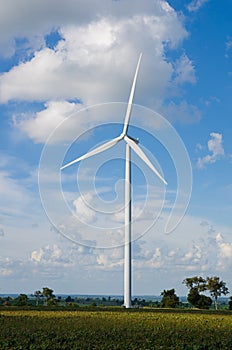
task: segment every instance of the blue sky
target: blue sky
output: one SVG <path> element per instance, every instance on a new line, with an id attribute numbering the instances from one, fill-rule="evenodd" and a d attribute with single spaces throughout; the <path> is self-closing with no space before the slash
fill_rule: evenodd
<path id="1" fill-rule="evenodd" d="M 130 0 L 72 1 L 36 1 L 22 0 L 19 7 L 15 0 L 9 0 L 1 6 L 0 35 L 0 209 L 0 293 L 31 292 L 46 286 L 54 289 L 55 293 L 123 294 L 123 209 L 124 144 L 60 173 L 59 167 L 63 163 L 81 155 L 98 144 L 117 136 L 121 131 L 127 101 L 139 53 L 143 53 L 137 84 L 129 132 L 133 137 L 139 137 L 141 146 L 167 179 L 168 185 L 166 189 L 133 154 L 133 294 L 159 294 L 164 289 L 174 288 L 182 296 L 188 292 L 181 282 L 184 278 L 196 275 L 221 277 L 231 290 L 232 244 L 231 200 L 232 190 L 231 176 L 232 158 L 231 132 L 232 50 L 231 5 L 229 0 L 219 2 L 215 0 L 171 1 L 133 0 L 133 8 Z M 173 230 L 169 235 L 164 232 L 171 211 Z M 180 224 L 174 229 L 174 224 L 181 218 Z M 191 198 L 187 208 L 191 185 L 192 189 Z"/>

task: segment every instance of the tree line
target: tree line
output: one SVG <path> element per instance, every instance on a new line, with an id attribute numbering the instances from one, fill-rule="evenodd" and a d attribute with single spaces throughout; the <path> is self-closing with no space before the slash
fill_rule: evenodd
<path id="1" fill-rule="evenodd" d="M 40 290 L 36 290 L 31 296 L 33 299 L 34 297 L 36 301 L 35 305 L 37 306 L 39 305 L 39 301 L 42 300 L 44 306 L 53 305 L 57 304 L 56 303 L 54 292 L 53 290 L 47 287 L 43 287 L 42 292 Z M 22 293 L 18 296 L 18 297 L 13 300 L 13 305 L 20 306 L 24 306 L 29 304 L 29 298 L 26 294 Z M 12 304 L 12 298 L 8 297 L 4 298 L 0 298 L 2 302 L 2 304 L 8 306 Z"/>
<path id="2" fill-rule="evenodd" d="M 221 280 L 218 276 L 208 277 L 204 278 L 200 276 L 195 276 L 184 279 L 182 283 L 186 286 L 189 290 L 187 297 L 188 302 L 195 307 L 201 309 L 209 309 L 214 301 L 215 310 L 219 309 L 218 308 L 218 298 L 223 295 L 226 296 L 229 292 L 225 282 Z M 178 307 L 179 299 L 175 293 L 174 289 L 169 290 L 164 290 L 161 294 L 162 296 L 161 307 Z M 230 297 L 229 305 L 229 309 L 232 310 L 232 297 Z M 207 296 L 202 293 L 208 292 L 211 297 Z"/>
<path id="3" fill-rule="evenodd" d="M 218 298 L 223 295 L 226 296 L 229 292 L 225 282 L 221 280 L 218 276 L 208 277 L 204 278 L 199 276 L 185 278 L 182 283 L 189 289 L 187 300 L 190 305 L 186 306 L 192 306 L 199 309 L 209 309 L 213 303 L 216 310 L 218 309 Z M 104 306 L 119 306 L 124 303 L 121 299 L 102 298 L 76 298 L 74 299 L 69 296 L 62 300 L 61 297 L 56 298 L 52 289 L 45 286 L 42 290 L 36 290 L 30 297 L 34 299 L 34 303 L 32 304 L 29 297 L 25 294 L 21 294 L 12 301 L 10 297 L 0 298 L 0 304 L 8 306 L 9 305 L 23 306 L 28 305 L 33 305 L 37 306 L 41 305 L 45 306 L 60 305 L 58 304 L 78 306 L 78 303 L 91 306 L 95 306 L 99 305 Z M 174 288 L 169 290 L 163 290 L 161 293 L 161 301 L 154 302 L 136 298 L 132 302 L 133 307 L 139 307 L 148 306 L 166 308 L 172 308 L 183 307 L 183 303 L 180 302 L 179 298 L 176 293 Z M 229 299 L 229 309 L 232 310 L 232 295 Z M 204 294 L 206 291 L 211 297 Z"/>

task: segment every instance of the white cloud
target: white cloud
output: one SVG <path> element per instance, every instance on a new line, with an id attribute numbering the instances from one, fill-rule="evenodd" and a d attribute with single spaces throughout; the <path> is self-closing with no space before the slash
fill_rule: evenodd
<path id="1" fill-rule="evenodd" d="M 187 8 L 189 12 L 195 12 L 199 10 L 203 5 L 209 1 L 210 0 L 192 0 L 194 1 L 190 1 L 192 2 L 188 4 Z"/>
<path id="2" fill-rule="evenodd" d="M 218 233 L 216 237 L 216 242 L 218 246 L 218 255 L 217 268 L 220 269 L 225 270 L 232 267 L 232 243 L 226 242 L 221 233 Z"/>
<path id="3" fill-rule="evenodd" d="M 48 245 L 41 249 L 32 251 L 31 256 L 31 261 L 37 263 L 42 263 L 56 265 L 61 265 L 64 267 L 69 267 L 71 263 L 68 259 L 63 257 L 63 253 L 61 249 L 59 248 L 57 244 L 53 244 L 53 246 Z"/>
<path id="4" fill-rule="evenodd" d="M 80 0 L 66 0 L 66 2 L 59 0 L 50 0 L 49 2 L 45 0 L 38 1 L 33 3 L 29 0 L 20 0 L 20 6 L 16 6 L 18 3 L 14 0 L 10 0 L 3 3 L 1 7 L 0 20 L 0 40 L 4 41 L 14 36 L 21 38 L 28 37 L 38 37 L 41 33 L 45 34 L 53 28 L 77 23 L 85 24 L 93 21 L 100 17 L 105 17 L 114 16 L 120 19 L 122 18 L 131 17 L 140 13 L 145 14 L 149 14 L 155 12 L 161 16 L 165 13 L 171 17 L 174 13 L 173 9 L 170 7 L 166 1 L 159 0 L 152 2 L 149 0 L 144 0 L 141 4 L 141 0 L 133 0 L 133 7 L 130 0 L 119 1 L 103 0 L 98 0 L 94 1 L 88 0 L 84 1 Z"/>
<path id="5" fill-rule="evenodd" d="M 14 116 L 13 120 L 14 126 L 18 128 L 26 134 L 37 143 L 44 143 L 52 132 L 56 129 L 55 128 L 67 118 L 79 109 L 79 105 L 65 101 L 50 101 L 45 104 L 45 109 L 37 113 L 33 116 L 29 115 L 22 115 Z M 65 132 L 63 128 L 62 135 L 59 135 L 59 138 L 65 138 Z"/>
<path id="6" fill-rule="evenodd" d="M 177 121 L 178 120 L 183 122 L 184 123 L 193 123 L 199 121 L 201 118 L 201 113 L 199 109 L 196 106 L 189 104 L 185 101 L 180 101 L 182 102 L 178 103 L 171 102 L 166 105 L 161 107 L 161 113 L 173 123 Z"/>
<path id="7" fill-rule="evenodd" d="M 87 223 L 92 223 L 96 218 L 96 210 L 92 209 L 92 204 L 93 197 L 91 193 L 87 193 L 84 195 L 79 196 L 76 200 L 73 201 L 73 204 L 75 208 L 75 212 L 77 216 L 81 218 L 81 222 L 82 220 Z"/>
<path id="8" fill-rule="evenodd" d="M 216 241 L 220 249 L 220 257 L 224 258 L 228 258 L 232 259 L 232 244 L 230 243 L 225 243 L 224 240 L 223 235 L 222 237 L 221 233 L 218 233 L 216 237 Z"/>
<path id="9" fill-rule="evenodd" d="M 143 292 L 148 288 L 144 287 L 148 280 L 151 284 L 150 292 L 164 288 L 166 282 L 172 280 L 173 285 L 178 289 L 183 279 L 194 274 L 214 275 L 218 274 L 224 280 L 229 283 L 226 275 L 230 276 L 232 257 L 232 243 L 221 235 L 212 230 L 212 223 L 192 217 L 186 216 L 183 222 L 173 234 L 168 236 L 161 233 L 162 224 L 157 226 L 141 239 L 132 243 L 134 284 Z M 115 288 L 108 292 L 114 291 L 121 293 L 122 289 L 117 289 L 123 280 L 123 247 L 111 249 L 93 249 L 86 246 L 74 244 L 55 233 L 51 233 L 57 238 L 51 243 L 32 249 L 30 254 L 27 258 L 19 259 L 13 248 L 8 249 L 8 254 L 14 251 L 14 257 L 0 260 L 0 273 L 6 284 L 11 285 L 12 276 L 14 276 L 14 281 L 18 286 L 22 285 L 25 291 L 29 292 L 36 288 L 41 288 L 43 283 L 48 283 L 52 287 L 63 291 L 68 289 L 74 292 L 75 288 L 75 277 L 84 284 L 86 279 L 91 279 L 91 286 L 85 289 L 95 294 L 95 284 L 99 278 L 106 279 L 107 283 L 102 282 L 100 294 L 108 290 L 109 284 Z M 151 281 L 151 277 L 155 274 L 156 278 Z M 15 244 L 19 242 L 12 242 L 11 246 Z M 28 285 L 24 284 L 28 279 Z M 166 277 L 164 282 L 164 273 Z"/>
<path id="10" fill-rule="evenodd" d="M 220 256 L 224 258 L 230 258 L 231 260 L 232 256 L 232 244 L 226 243 L 220 243 L 220 250 L 221 248 Z"/>
<path id="11" fill-rule="evenodd" d="M 8 72 L 1 74 L 0 79 L 0 100 L 6 103 L 11 100 L 42 101 L 52 101 L 45 104 L 45 110 L 33 115 L 16 115 L 18 121 L 15 125 L 20 127 L 30 137 L 37 142 L 44 142 L 50 130 L 61 119 L 53 115 L 54 109 L 58 108 L 59 101 L 75 99 L 89 106 L 98 103 L 112 101 L 126 101 L 128 94 L 135 66 L 140 51 L 144 52 L 141 70 L 140 91 L 135 101 L 160 110 L 164 100 L 169 96 L 170 81 L 175 80 L 176 84 L 182 84 L 186 82 L 194 82 L 194 69 L 192 63 L 185 54 L 177 63 L 173 64 L 165 58 L 167 47 L 177 48 L 180 43 L 186 38 L 187 33 L 181 21 L 174 10 L 164 0 L 153 3 L 144 0 L 143 4 L 136 0 L 132 10 L 129 1 L 106 1 L 98 2 L 98 8 L 88 2 L 80 5 L 78 9 L 71 0 L 68 5 L 61 5 L 48 17 L 57 25 L 52 25 L 46 19 L 46 10 L 51 5 L 37 6 L 32 9 L 30 3 L 25 0 L 22 4 L 22 12 L 16 13 L 12 8 L 12 2 L 5 6 L 9 18 L 12 14 L 12 20 L 18 16 L 22 19 L 23 14 L 37 11 L 35 21 L 38 25 L 34 24 L 34 33 L 43 35 L 57 27 L 60 37 L 54 48 L 43 45 L 40 49 L 31 48 L 34 52 L 33 56 L 27 56 Z M 30 20 L 26 18 L 22 28 L 16 28 L 14 33 L 25 36 L 25 40 L 30 41 Z M 67 11 L 72 13 L 71 17 L 67 15 Z M 77 14 L 74 20 L 73 12 Z M 48 126 L 45 131 L 45 121 Z M 58 15 L 59 10 L 62 17 Z"/>
<path id="12" fill-rule="evenodd" d="M 193 65 L 193 62 L 185 55 L 187 54 L 183 54 L 177 61 L 176 63 L 175 76 L 174 82 L 179 83 L 185 83 L 187 82 L 192 83 L 196 83 L 195 69 Z"/>
<path id="13" fill-rule="evenodd" d="M 208 142 L 207 144 L 208 146 L 208 150 L 212 153 L 200 158 L 198 158 L 197 165 L 198 168 L 200 169 L 204 168 L 205 165 L 214 163 L 224 157 L 225 154 L 223 146 L 222 134 L 221 134 L 213 132 L 211 133 L 210 134 L 211 138 Z"/>
<path id="14" fill-rule="evenodd" d="M 41 247 L 39 251 L 36 251 L 36 250 L 31 253 L 31 259 L 36 262 L 40 262 L 44 254 L 43 250 L 42 249 Z"/>
<path id="15" fill-rule="evenodd" d="M 145 213 L 144 212 L 144 205 L 139 203 L 135 203 L 133 207 L 132 217 L 132 221 L 139 220 L 137 219 L 142 219 Z M 125 217 L 125 209 L 123 205 L 122 209 L 118 210 L 113 216 L 113 219 L 114 221 L 124 223 Z M 161 199 L 157 199 L 153 201 L 153 207 L 159 208 L 162 203 Z"/>
<path id="16" fill-rule="evenodd" d="M 1 75 L 0 80 L 0 101 L 6 102 L 12 99 L 27 100 L 38 100 L 65 99 L 77 98 L 89 105 L 98 102 L 125 100 L 127 86 L 130 86 L 131 78 L 139 51 L 144 51 L 144 57 L 143 82 L 143 97 L 146 96 L 147 90 L 153 88 L 159 98 L 164 95 L 166 87 L 170 80 L 174 68 L 165 59 L 165 44 L 175 46 L 186 37 L 186 32 L 179 21 L 174 12 L 163 11 L 163 13 L 154 15 L 138 15 L 129 19 L 102 18 L 88 24 L 62 27 L 60 31 L 62 38 L 54 49 L 46 48 L 36 52 L 31 60 L 14 67 L 8 72 Z M 151 54 L 148 58 L 145 53 L 149 50 Z M 150 75 L 151 70 L 154 76 Z"/>
<path id="17" fill-rule="evenodd" d="M 193 262 L 198 262 L 199 264 L 199 261 L 202 257 L 202 250 L 199 244 L 195 244 L 195 242 L 192 246 L 191 250 L 184 254 L 184 258 L 183 256 L 182 260 L 185 261 L 189 262 L 189 260 Z"/>
<path id="18" fill-rule="evenodd" d="M 110 251 L 99 254 L 96 258 L 96 261 L 98 265 L 96 267 L 97 269 L 110 270 L 122 270 L 124 262 L 124 260 L 122 256 L 120 258 L 118 257 L 112 257 L 111 252 L 110 254 L 109 252 Z"/>
<path id="19" fill-rule="evenodd" d="M 28 136 L 36 142 L 44 142 L 52 128 L 73 109 L 78 107 L 63 100 L 76 100 L 87 106 L 99 103 L 113 101 L 126 101 L 139 52 L 143 52 L 143 57 L 139 81 L 139 93 L 136 97 L 136 103 L 141 103 L 158 111 L 166 114 L 173 121 L 173 115 L 180 115 L 181 120 L 191 122 L 199 119 L 199 112 L 194 106 L 190 106 L 184 101 L 179 105 L 165 106 L 164 101 L 170 97 L 170 84 L 174 82 L 172 90 L 187 82 L 194 83 L 196 79 L 193 63 L 185 53 L 174 63 L 166 59 L 167 47 L 177 48 L 188 35 L 182 21 L 166 1 L 161 0 L 154 2 L 146 0 L 142 3 L 135 0 L 131 9 L 130 0 L 120 1 L 110 1 L 106 0 L 98 1 L 93 4 L 89 1 L 84 2 L 69 0 L 65 4 L 60 0 L 53 10 L 50 3 L 42 1 L 34 6 L 27 0 L 22 0 L 21 11 L 14 11 L 12 1 L 3 9 L 14 24 L 14 31 L 7 27 L 7 36 L 15 35 L 23 38 L 34 54 L 25 54 L 19 64 L 7 72 L 0 75 L 0 101 L 6 103 L 11 100 L 24 101 L 46 101 L 45 109 L 33 115 L 16 115 L 15 126 L 20 128 Z M 59 34 L 55 47 L 45 47 L 45 43 L 38 44 L 32 43 L 33 39 L 38 42 L 55 29 Z M 58 114 L 57 109 L 62 109 Z"/>
<path id="20" fill-rule="evenodd" d="M 0 208 L 3 215 L 25 215 L 25 210 L 31 201 L 30 192 L 21 184 L 26 180 L 24 179 L 18 179 L 14 177 L 14 175 L 7 171 L 2 171 L 0 174 Z M 29 177 L 27 179 L 29 182 Z"/>
<path id="21" fill-rule="evenodd" d="M 4 277 L 8 277 L 8 275 L 11 279 L 14 272 L 14 269 L 15 263 L 11 258 L 7 257 L 4 259 L 0 258 L 0 276 Z M 17 262 L 19 263 L 18 259 Z"/>

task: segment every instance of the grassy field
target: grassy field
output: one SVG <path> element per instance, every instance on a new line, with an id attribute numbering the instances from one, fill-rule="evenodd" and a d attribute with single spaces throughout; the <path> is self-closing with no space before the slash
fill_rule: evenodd
<path id="1" fill-rule="evenodd" d="M 65 310 L 57 311 L 15 310 L 0 310 L 0 349 L 41 349 L 84 349 L 118 349 L 123 350 L 129 349 L 133 350 L 144 349 L 232 349 L 232 313 L 226 312 L 197 312 L 192 311 L 168 310 L 100 310 L 96 308 L 96 310 L 87 310 L 69 311 Z"/>

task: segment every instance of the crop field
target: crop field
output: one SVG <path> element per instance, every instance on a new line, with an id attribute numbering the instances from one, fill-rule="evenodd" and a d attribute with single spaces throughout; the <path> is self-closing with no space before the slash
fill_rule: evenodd
<path id="1" fill-rule="evenodd" d="M 118 349 L 122 350 L 157 349 L 232 349 L 232 313 L 224 313 L 179 311 L 161 310 L 98 310 L 94 311 L 88 310 L 73 311 L 61 310 L 57 311 L 17 310 L 0 310 L 0 349 L 41 349 L 69 349 L 90 349 Z"/>

